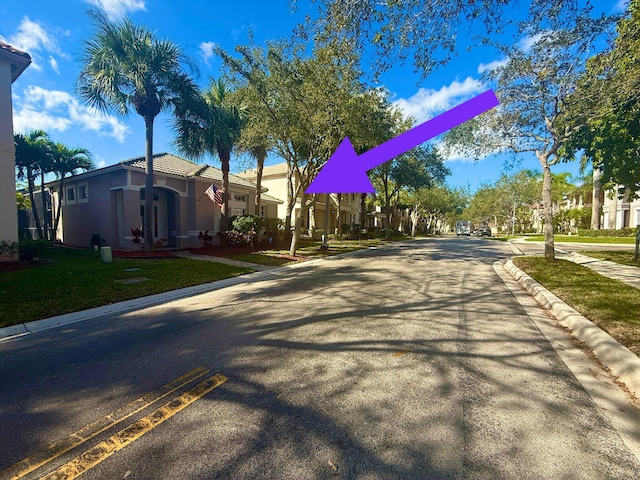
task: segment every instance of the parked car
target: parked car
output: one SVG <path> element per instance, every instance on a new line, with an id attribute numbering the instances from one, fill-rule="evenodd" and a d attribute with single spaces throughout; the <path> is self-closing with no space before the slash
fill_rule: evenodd
<path id="1" fill-rule="evenodd" d="M 491 228 L 488 226 L 481 226 L 477 228 L 476 233 L 477 236 L 486 236 L 491 237 L 492 235 Z"/>

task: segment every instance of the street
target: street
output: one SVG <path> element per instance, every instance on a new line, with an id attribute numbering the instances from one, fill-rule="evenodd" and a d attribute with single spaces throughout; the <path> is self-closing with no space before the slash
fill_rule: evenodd
<path id="1" fill-rule="evenodd" d="M 598 406 L 496 272 L 494 262 L 514 255 L 507 243 L 478 238 L 432 238 L 393 244 L 301 266 L 262 273 L 241 284 L 139 311 L 87 321 L 0 343 L 0 471 L 0 478 L 72 478 L 83 470 L 82 479 L 459 479 L 565 479 L 640 478 L 640 464 L 602 408 Z M 94 431 L 85 442 L 80 434 L 15 467 L 18 462 L 83 428 Z M 626 435 L 640 440 L 640 423 L 622 424 Z M 625 393 L 610 382 L 598 386 L 623 399 Z M 593 362 L 590 382 L 605 382 L 604 375 Z M 592 361 L 572 343 L 566 348 L 586 362 Z M 129 412 L 117 425 L 112 414 L 126 406 Z M 144 397 L 139 410 L 128 404 Z M 104 418 L 102 428 L 91 426 Z M 127 433 L 116 435 L 138 421 Z"/>

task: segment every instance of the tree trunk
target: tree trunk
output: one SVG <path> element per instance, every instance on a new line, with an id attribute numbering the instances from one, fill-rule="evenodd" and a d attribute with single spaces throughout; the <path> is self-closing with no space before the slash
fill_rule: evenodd
<path id="1" fill-rule="evenodd" d="M 340 193 L 338 194 L 337 195 L 337 199 L 336 220 L 336 226 L 337 234 L 340 235 L 342 234 L 341 215 L 342 194 Z"/>
<path id="2" fill-rule="evenodd" d="M 267 155 L 262 155 L 262 151 L 257 158 L 256 183 L 257 188 L 255 202 L 255 215 L 260 217 L 261 197 L 261 185 L 263 173 L 264 166 L 264 162 Z"/>
<path id="3" fill-rule="evenodd" d="M 411 231 L 411 237 L 415 237 L 416 233 L 417 224 L 418 220 L 417 205 L 416 205 L 411 213 L 412 228 Z"/>
<path id="4" fill-rule="evenodd" d="M 144 248 L 145 252 L 149 252 L 153 251 L 154 243 L 154 233 L 153 228 L 154 222 L 153 197 L 154 174 L 153 165 L 153 130 L 154 116 L 144 116 L 145 126 L 146 147 L 145 158 L 146 162 L 145 167 L 145 186 L 144 209 L 143 227 L 144 241 Z"/>
<path id="5" fill-rule="evenodd" d="M 27 167 L 27 178 L 29 194 L 31 205 L 32 213 L 37 232 L 39 240 L 43 238 L 43 234 L 35 200 L 34 195 L 34 186 L 33 173 L 31 167 Z"/>
<path id="6" fill-rule="evenodd" d="M 543 188 L 542 192 L 545 224 L 544 225 L 545 249 L 545 258 L 549 261 L 555 260 L 554 237 L 552 205 L 551 188 L 551 172 L 547 157 L 537 154 L 543 169 Z"/>
<path id="7" fill-rule="evenodd" d="M 59 188 L 57 205 L 55 215 L 55 219 L 53 229 L 53 240 L 55 241 L 60 218 L 61 214 L 62 205 L 63 185 L 64 176 L 61 175 Z"/>
<path id="8" fill-rule="evenodd" d="M 222 166 L 223 182 L 222 202 L 221 213 L 221 222 L 220 229 L 222 232 L 227 231 L 229 227 L 228 223 L 229 215 L 229 182 L 230 160 L 230 151 L 221 151 L 223 152 L 218 152 L 220 157 Z"/>
<path id="9" fill-rule="evenodd" d="M 306 201 L 302 193 L 301 206 L 295 221 L 295 229 L 291 241 L 289 253 L 292 256 L 296 254 L 297 246 L 300 235 L 301 228 L 304 217 L 305 218 L 307 210 Z"/>
<path id="10" fill-rule="evenodd" d="M 391 208 L 390 204 L 385 207 L 386 222 L 385 235 L 385 239 L 390 239 L 391 237 L 391 232 L 392 228 L 391 223 L 392 215 Z"/>
<path id="11" fill-rule="evenodd" d="M 46 240 L 50 240 L 49 229 L 49 223 L 47 217 L 47 213 L 45 193 L 45 174 L 43 170 L 41 170 L 40 175 L 41 186 L 40 191 L 41 189 L 41 199 L 43 218 L 43 238 Z"/>
<path id="12" fill-rule="evenodd" d="M 600 202 L 601 190 L 601 182 L 602 170 L 598 167 L 594 166 L 593 171 L 593 180 L 592 203 L 591 230 L 600 230 L 600 212 L 601 206 Z"/>
<path id="13" fill-rule="evenodd" d="M 295 206 L 295 202 L 296 200 L 293 193 L 294 188 L 293 183 L 294 182 L 293 175 L 293 169 L 288 161 L 287 178 L 287 209 L 285 219 L 285 223 L 284 227 L 285 231 L 285 242 L 290 244 L 291 240 L 291 227 L 292 213 Z"/>
<path id="14" fill-rule="evenodd" d="M 366 195 L 368 194 L 361 194 L 360 201 L 360 224 L 362 229 L 367 228 L 366 209 Z"/>

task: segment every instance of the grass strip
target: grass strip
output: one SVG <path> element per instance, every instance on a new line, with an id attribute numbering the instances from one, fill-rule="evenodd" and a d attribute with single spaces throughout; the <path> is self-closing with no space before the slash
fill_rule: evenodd
<path id="1" fill-rule="evenodd" d="M 638 267 L 640 267 L 640 262 L 634 262 L 634 251 L 580 251 L 581 254 L 589 256 L 600 260 L 609 261 L 620 264 Z"/>
<path id="2" fill-rule="evenodd" d="M 91 250 L 62 248 L 48 248 L 40 254 L 45 263 L 20 270 L 0 273 L 0 327 L 8 326 L 109 304 L 117 302 L 210 282 L 251 272 L 253 270 L 217 263 L 200 261 L 182 258 L 150 259 L 114 258 L 112 263 L 101 263 L 99 254 Z M 123 284 L 119 281 L 134 279 L 144 279 L 136 283 Z"/>
<path id="3" fill-rule="evenodd" d="M 557 260 L 550 262 L 541 257 L 515 257 L 513 261 L 515 265 L 580 313 L 597 325 L 637 355 L 640 355 L 640 291 L 617 280 L 605 277 L 587 268 L 565 260 Z"/>
<path id="4" fill-rule="evenodd" d="M 242 261 L 261 265 L 274 266 L 280 266 L 292 263 L 296 263 L 290 259 L 274 256 L 274 255 L 259 253 L 249 253 L 247 254 L 240 254 L 229 257 L 234 260 Z"/>
<path id="5" fill-rule="evenodd" d="M 592 237 L 572 235 L 554 235 L 554 242 L 564 243 L 591 243 L 614 244 L 635 244 L 635 237 Z M 535 236 L 526 236 L 525 241 L 545 242 L 544 236 L 537 235 Z"/>

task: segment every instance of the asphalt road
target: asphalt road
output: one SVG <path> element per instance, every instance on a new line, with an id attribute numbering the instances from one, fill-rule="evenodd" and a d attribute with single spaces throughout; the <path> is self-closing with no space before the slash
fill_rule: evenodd
<path id="1" fill-rule="evenodd" d="M 85 470 L 82 479 L 443 479 L 447 478 L 526 479 L 569 479 L 640 478 L 640 463 L 623 438 L 640 438 L 640 423 L 614 421 L 578 380 L 493 268 L 494 261 L 513 255 L 507 243 L 473 238 L 448 238 L 401 243 L 294 269 L 281 269 L 247 283 L 136 312 L 84 322 L 0 343 L 0 469 L 4 469 L 46 446 L 98 420 L 200 366 L 211 371 L 155 402 L 145 396 L 141 409 L 114 426 L 108 416 L 103 431 L 87 441 L 73 436 L 69 452 L 59 446 L 40 456 L 42 465 L 23 478 L 73 478 L 68 472 Z M 624 400 L 624 394 L 590 363 L 590 382 Z M 570 343 L 561 348 L 587 362 L 592 362 Z M 172 400 L 199 383 L 200 390 Z M 227 378 L 218 377 L 205 385 L 201 384 L 217 372 Z"/>

